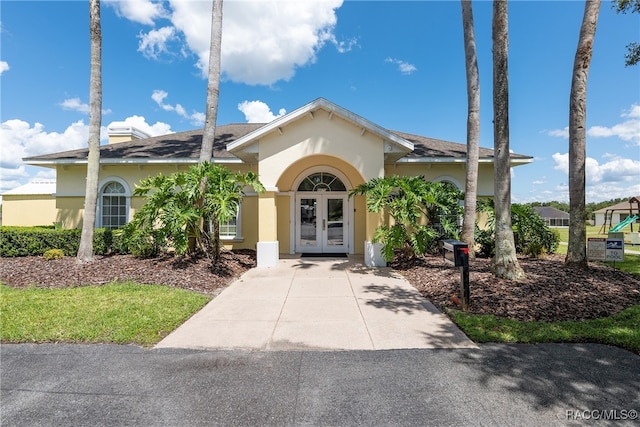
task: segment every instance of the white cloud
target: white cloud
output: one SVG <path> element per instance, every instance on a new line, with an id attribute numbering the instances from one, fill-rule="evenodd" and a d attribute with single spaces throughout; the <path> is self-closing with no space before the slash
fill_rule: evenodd
<path id="1" fill-rule="evenodd" d="M 592 126 L 587 132 L 588 135 L 595 138 L 604 137 L 617 137 L 625 141 L 629 141 L 636 145 L 640 145 L 640 105 L 636 104 L 633 104 L 628 112 L 621 113 L 621 118 L 627 118 L 622 122 L 609 127 L 603 126 Z"/>
<path id="2" fill-rule="evenodd" d="M 640 161 L 634 159 L 630 159 L 609 155 L 604 157 L 611 160 L 600 163 L 596 159 L 588 157 L 585 162 L 586 170 L 586 188 L 588 200 L 606 200 L 618 197 L 625 197 L 640 193 L 640 184 L 637 179 L 640 175 Z M 569 165 L 569 157 L 568 153 L 561 154 L 556 152 L 552 157 L 555 163 L 554 168 L 568 175 Z"/>
<path id="3" fill-rule="evenodd" d="M 628 111 L 623 112 L 620 117 L 627 120 L 623 121 L 610 127 L 598 125 L 592 126 L 587 130 L 587 136 L 594 138 L 617 137 L 622 140 L 631 142 L 635 145 L 640 145 L 640 105 L 634 103 Z M 548 135 L 565 138 L 569 138 L 569 127 L 563 129 L 559 129 L 548 131 Z"/>
<path id="4" fill-rule="evenodd" d="M 84 103 L 83 104 L 79 98 L 70 98 L 65 100 L 59 104 L 64 110 L 68 110 L 75 111 L 85 114 L 89 114 L 90 108 L 88 104 Z M 103 109 L 101 114 L 106 115 L 112 112 L 110 109 Z"/>
<path id="5" fill-rule="evenodd" d="M 0 61 L 0 74 L 1 76 L 4 72 L 9 70 L 10 69 L 9 64 L 5 61 Z"/>
<path id="6" fill-rule="evenodd" d="M 2 157 L 0 161 L 0 189 L 7 190 L 25 183 L 29 175 L 21 158 L 62 151 L 86 147 L 88 139 L 88 126 L 81 120 L 71 124 L 62 133 L 45 131 L 45 126 L 37 122 L 32 126 L 28 122 L 18 119 L 3 121 L 0 127 L 0 140 L 2 140 Z"/>
<path id="7" fill-rule="evenodd" d="M 557 129 L 549 131 L 548 130 L 548 135 L 562 138 L 567 139 L 569 138 L 569 128 L 568 126 L 562 129 Z"/>
<path id="8" fill-rule="evenodd" d="M 335 10 L 342 6 L 343 0 L 323 0 L 319 1 L 224 1 L 224 8 L 221 70 L 224 77 L 232 81 L 255 85 L 270 85 L 280 80 L 290 80 L 298 68 L 313 63 L 316 59 L 316 53 L 327 43 L 333 44 L 340 53 L 347 52 L 357 45 L 357 39 L 338 41 L 333 33 L 337 20 Z M 211 1 L 199 1 L 170 0 L 171 13 L 161 13 L 141 6 L 136 9 L 139 13 L 135 14 L 123 6 L 139 5 L 135 1 L 117 2 L 114 6 L 119 14 L 130 20 L 151 25 L 152 21 L 166 18 L 170 20 L 171 25 L 140 35 L 139 50 L 149 57 L 156 58 L 161 54 L 169 53 L 168 42 L 184 38 L 187 49 L 198 57 L 197 66 L 205 77 L 207 73 L 209 56 L 211 16 Z M 149 1 L 140 1 L 140 5 L 149 5 Z"/>
<path id="9" fill-rule="evenodd" d="M 77 111 L 85 114 L 89 114 L 89 105 L 81 102 L 80 98 L 69 98 L 60 103 L 60 105 L 64 110 L 68 110 Z"/>
<path id="10" fill-rule="evenodd" d="M 388 57 L 388 58 L 385 59 L 385 62 L 394 64 L 398 66 L 398 71 L 405 75 L 409 75 L 416 71 L 417 71 L 417 69 L 414 65 L 401 60 Z"/>
<path id="11" fill-rule="evenodd" d="M 130 20 L 136 22 L 146 25 L 153 25 L 155 19 L 167 17 L 168 14 L 160 2 L 147 0 L 105 0 L 106 4 L 113 7 L 118 15 Z"/>
<path id="12" fill-rule="evenodd" d="M 278 115 L 274 115 L 267 104 L 261 101 L 248 101 L 246 100 L 239 104 L 238 103 L 238 108 L 245 116 L 248 123 L 267 123 L 273 121 L 273 120 L 286 114 L 286 110 L 283 108 L 279 109 Z"/>
<path id="13" fill-rule="evenodd" d="M 141 32 L 138 36 L 140 39 L 138 51 L 142 52 L 145 56 L 156 60 L 162 54 L 168 54 L 169 52 L 168 43 L 176 39 L 175 28 L 173 27 L 163 27 L 157 30 L 152 30 L 145 34 Z"/>
<path id="14" fill-rule="evenodd" d="M 170 125 L 162 122 L 157 122 L 152 125 L 146 122 L 145 117 L 136 115 L 128 117 L 124 121 L 118 122 L 112 122 L 107 126 L 110 126 L 116 123 L 134 127 L 152 136 L 157 136 L 169 134 L 173 132 Z"/>
<path id="15" fill-rule="evenodd" d="M 352 38 L 342 41 L 337 40 L 334 35 L 329 36 L 329 41 L 335 46 L 336 50 L 340 53 L 346 53 L 351 51 L 354 47 L 359 46 L 357 38 Z"/>
<path id="16" fill-rule="evenodd" d="M 171 111 L 175 112 L 180 116 L 185 118 L 189 120 L 192 125 L 196 126 L 200 126 L 204 125 L 205 119 L 205 114 L 201 112 L 196 112 L 188 113 L 186 109 L 180 104 L 173 105 L 165 103 L 164 100 L 168 97 L 168 93 L 163 90 L 154 90 L 151 96 L 152 100 L 153 100 L 157 103 L 159 107 L 166 111 Z"/>
<path id="17" fill-rule="evenodd" d="M 11 189 L 23 184 L 34 178 L 41 179 L 55 179 L 55 170 L 27 166 L 23 163 L 22 158 L 88 147 L 87 146 L 89 129 L 87 124 L 82 120 L 72 123 L 62 132 L 47 132 L 44 125 L 40 123 L 31 124 L 19 119 L 12 119 L 1 123 L 0 130 L 0 139 L 2 143 L 2 157 L 0 157 L 0 193 Z M 135 127 L 153 136 L 172 133 L 170 125 L 158 121 L 152 125 L 147 123 L 145 118 L 141 116 L 132 116 L 125 119 L 124 123 Z M 101 127 L 101 142 L 106 144 L 107 136 L 106 127 Z"/>

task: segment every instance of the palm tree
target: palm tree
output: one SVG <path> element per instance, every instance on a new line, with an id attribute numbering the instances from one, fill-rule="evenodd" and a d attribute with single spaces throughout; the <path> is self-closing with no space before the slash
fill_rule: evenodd
<path id="1" fill-rule="evenodd" d="M 468 105 L 467 128 L 467 155 L 465 189 L 465 207 L 460 239 L 468 244 L 470 259 L 475 258 L 475 241 L 474 237 L 475 229 L 478 170 L 480 127 L 480 90 L 473 16 L 471 0 L 461 0 L 464 36 Z"/>
<path id="2" fill-rule="evenodd" d="M 492 264 L 492 270 L 497 277 L 512 279 L 521 279 L 525 277 L 524 272 L 518 263 L 511 220 L 511 190 L 509 140 L 508 93 L 508 9 L 506 0 L 494 0 L 493 5 L 492 30 L 493 50 L 493 98 L 494 120 L 494 188 L 495 222 L 495 254 Z"/>
<path id="3" fill-rule="evenodd" d="M 223 5 L 223 0 L 213 0 L 212 9 L 211 33 L 209 63 L 208 81 L 205 122 L 202 144 L 199 159 L 200 162 L 210 161 L 213 156 L 216 123 L 219 95 L 221 51 Z"/>
<path id="4" fill-rule="evenodd" d="M 570 98 L 569 123 L 569 184 L 570 212 L 568 245 L 565 263 L 587 268 L 586 241 L 586 218 L 585 195 L 586 175 L 585 171 L 586 151 L 586 102 L 587 80 L 588 75 L 601 0 L 586 0 L 579 39 L 574 61 Z"/>
<path id="5" fill-rule="evenodd" d="M 78 262 L 89 262 L 94 259 L 93 248 L 93 240 L 96 216 L 98 188 L 100 153 L 100 138 L 102 95 L 101 60 L 101 41 L 102 43 L 100 16 L 100 0 L 89 0 L 90 26 L 90 68 L 90 101 L 88 147 L 89 147 L 82 232 L 77 257 Z"/>

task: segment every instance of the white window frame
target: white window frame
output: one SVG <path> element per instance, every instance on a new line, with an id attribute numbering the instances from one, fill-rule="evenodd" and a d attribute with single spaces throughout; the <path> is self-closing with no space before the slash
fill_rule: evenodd
<path id="1" fill-rule="evenodd" d="M 103 192 L 106 186 L 112 182 L 116 182 L 123 186 L 124 190 L 125 204 L 125 224 L 129 222 L 130 220 L 131 193 L 130 188 L 127 182 L 121 178 L 115 176 L 111 176 L 104 179 L 100 181 L 99 188 L 98 199 L 96 217 L 96 226 L 100 228 L 104 227 L 103 220 Z"/>
<path id="2" fill-rule="evenodd" d="M 243 241 L 242 230 L 242 201 L 239 202 L 236 214 L 236 235 L 223 235 L 222 232 L 220 234 L 220 240 L 227 241 Z M 222 231 L 223 224 L 221 222 L 220 227 Z"/>

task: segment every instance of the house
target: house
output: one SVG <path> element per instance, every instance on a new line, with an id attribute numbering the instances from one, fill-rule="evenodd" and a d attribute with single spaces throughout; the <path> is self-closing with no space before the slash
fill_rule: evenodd
<path id="1" fill-rule="evenodd" d="M 3 212 L 3 225 L 22 226 L 45 225 L 54 225 L 58 218 L 56 210 L 56 200 L 54 195 L 56 192 L 56 182 L 53 180 L 37 180 L 21 186 L 17 187 L 2 194 Z"/>
<path id="2" fill-rule="evenodd" d="M 223 239 L 228 248 L 256 248 L 258 266 L 271 266 L 277 263 L 280 254 L 311 253 L 338 253 L 363 254 L 367 265 L 384 265 L 377 246 L 371 243 L 374 233 L 380 222 L 379 214 L 367 212 L 364 196 L 348 197 L 349 190 L 374 178 L 395 175 L 422 175 L 428 180 L 449 182 L 464 191 L 466 152 L 466 145 L 386 129 L 323 98 L 319 98 L 267 124 L 234 124 L 217 126 L 213 162 L 227 166 L 233 171 L 257 173 L 267 191 L 245 194 L 235 221 L 223 225 Z M 147 138 L 133 130 L 114 129 L 110 144 L 101 146 L 97 227 L 117 227 L 125 224 L 144 203 L 144 199 L 131 196 L 136 184 L 143 178 L 160 173 L 169 174 L 197 163 L 202 139 L 202 129 Z M 81 227 L 88 149 L 25 158 L 26 164 L 56 169 L 56 220 L 66 228 Z M 493 196 L 493 150 L 480 148 L 478 196 Z M 530 163 L 533 158 L 512 153 L 512 166 Z M 128 141 L 122 142 L 123 133 L 128 133 Z"/>
<path id="3" fill-rule="evenodd" d="M 570 214 L 553 207 L 549 206 L 537 206 L 533 208 L 536 213 L 542 217 L 548 227 L 569 227 L 569 222 Z"/>
<path id="4" fill-rule="evenodd" d="M 636 215 L 640 216 L 640 196 L 635 196 L 626 201 L 615 204 L 598 210 L 594 212 L 595 218 L 595 226 L 601 226 L 601 233 L 606 233 L 606 230 L 620 223 L 629 217 Z M 640 223 L 640 219 L 638 219 L 634 222 Z"/>

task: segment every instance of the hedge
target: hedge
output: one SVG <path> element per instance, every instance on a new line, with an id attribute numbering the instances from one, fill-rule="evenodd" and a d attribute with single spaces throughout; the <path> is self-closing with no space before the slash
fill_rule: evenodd
<path id="1" fill-rule="evenodd" d="M 25 227 L 4 226 L 0 228 L 0 257 L 37 256 L 42 256 L 48 249 L 61 249 L 65 256 L 75 256 L 78 250 L 81 233 L 81 229 L 57 229 L 50 227 Z M 95 255 L 104 255 L 112 253 L 122 253 L 119 235 L 108 228 L 95 229 L 93 246 Z"/>

